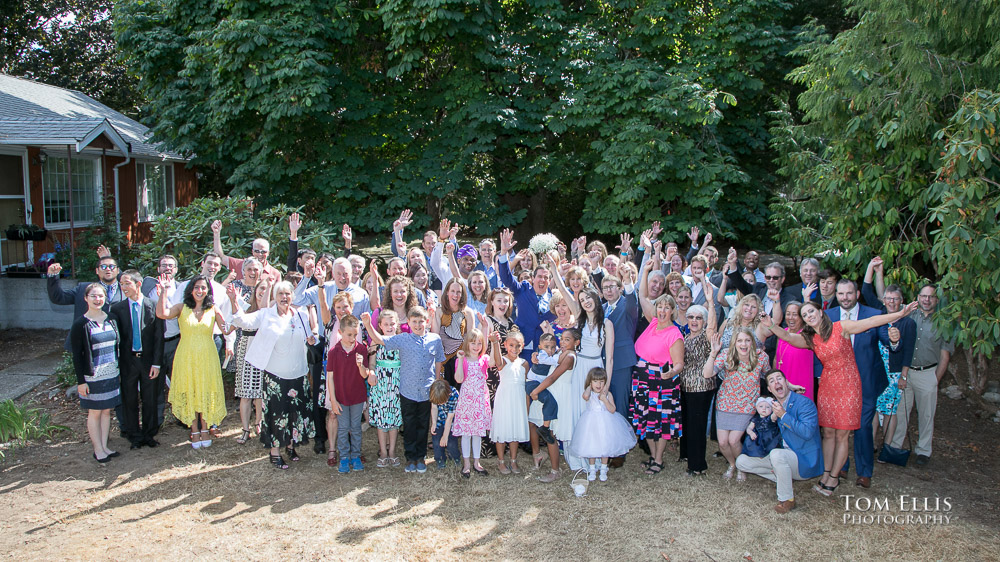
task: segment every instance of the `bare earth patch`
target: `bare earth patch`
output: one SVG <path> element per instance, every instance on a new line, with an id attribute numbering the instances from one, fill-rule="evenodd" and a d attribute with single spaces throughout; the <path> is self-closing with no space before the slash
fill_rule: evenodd
<path id="1" fill-rule="evenodd" d="M 774 514 L 774 485 L 754 476 L 743 485 L 721 481 L 725 462 L 712 458 L 708 477 L 688 479 L 673 453 L 662 475 L 650 478 L 639 473 L 640 452 L 631 453 L 624 468 L 612 472 L 608 483 L 592 482 L 587 497 L 576 498 L 569 487 L 570 473 L 551 486 L 537 482 L 532 469 L 519 476 L 499 476 L 493 459 L 483 460 L 491 475 L 463 481 L 455 468 L 407 475 L 400 469 L 376 469 L 373 462 L 361 473 L 339 474 L 308 446 L 301 449 L 303 460 L 284 473 L 274 470 L 257 442 L 237 445 L 238 417 L 232 401 L 224 437 L 207 450 L 191 450 L 183 429 L 169 422 L 160 436 L 160 448 L 130 451 L 114 429 L 112 443 L 123 455 L 105 466 L 92 461 L 82 414 L 75 402 L 46 399 L 52 380 L 22 399 L 50 410 L 56 423 L 68 424 L 74 431 L 20 450 L 0 468 L 0 549 L 13 559 L 162 559 L 171 558 L 330 559 L 411 559 L 485 557 L 507 559 L 739 560 L 814 559 L 995 559 L 1000 543 L 1000 492 L 996 484 L 1000 444 L 998 424 L 975 418 L 964 403 L 940 398 L 934 460 L 925 470 L 877 465 L 872 489 L 855 488 L 853 471 L 830 500 L 811 491 L 812 481 L 795 484 L 799 508 L 784 517 Z M 953 509 L 921 515 L 949 516 L 950 524 L 844 524 L 846 497 L 889 500 L 889 515 L 900 515 L 900 495 L 922 498 L 948 498 Z M 369 459 L 375 458 L 375 433 L 364 433 L 364 450 Z M 521 467 L 530 466 L 530 456 L 521 454 Z"/>

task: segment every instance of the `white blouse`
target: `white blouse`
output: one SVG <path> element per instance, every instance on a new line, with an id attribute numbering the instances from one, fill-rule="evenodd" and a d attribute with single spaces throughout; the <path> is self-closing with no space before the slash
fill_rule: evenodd
<path id="1" fill-rule="evenodd" d="M 258 330 L 245 355 L 245 360 L 255 367 L 264 370 L 281 379 L 295 379 L 306 375 L 308 371 L 306 340 L 313 335 L 309 323 L 308 315 L 303 311 L 293 309 L 290 315 L 280 317 L 275 306 L 249 313 L 241 311 L 233 315 L 232 324 L 246 330 Z"/>

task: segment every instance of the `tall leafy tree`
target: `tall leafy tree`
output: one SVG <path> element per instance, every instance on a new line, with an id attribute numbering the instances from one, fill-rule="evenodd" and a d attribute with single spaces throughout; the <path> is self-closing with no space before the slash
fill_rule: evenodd
<path id="1" fill-rule="evenodd" d="M 119 58 L 112 30 L 112 0 L 8 0 L 0 4 L 0 72 L 39 81 L 48 84 L 80 91 L 117 110 L 135 116 L 142 103 L 136 80 L 126 72 L 125 66 Z"/>
<path id="2" fill-rule="evenodd" d="M 770 107 L 765 92 L 781 65 L 769 64 L 787 49 L 787 33 L 777 24 L 788 6 L 775 0 L 697 2 L 516 0 L 511 2 L 456 0 L 362 2 L 285 0 L 263 3 L 194 2 L 185 0 L 124 0 L 116 8 L 118 38 L 150 101 L 148 112 L 155 135 L 176 147 L 217 163 L 237 190 L 270 202 L 285 201 L 304 204 L 329 221 L 350 220 L 360 228 L 385 228 L 401 207 L 419 208 L 418 223 L 429 224 L 444 212 L 484 233 L 519 224 L 534 230 L 553 224 L 573 231 L 616 232 L 637 222 L 665 218 L 668 227 L 709 221 L 731 231 L 748 231 L 765 212 L 763 191 L 768 171 L 756 165 L 769 135 L 760 116 Z"/>
<path id="3" fill-rule="evenodd" d="M 791 75 L 807 88 L 797 101 L 804 118 L 798 123 L 787 110 L 776 113 L 774 141 L 788 184 L 773 214 L 786 251 L 825 252 L 828 260 L 849 273 L 860 273 L 871 255 L 880 255 L 890 264 L 889 279 L 913 288 L 923 279 L 938 279 L 948 303 L 939 317 L 939 328 L 974 353 L 989 357 L 1000 342 L 1000 312 L 995 295 L 1000 278 L 995 266 L 1000 256 L 1000 193 L 997 182 L 995 126 L 997 117 L 996 90 L 1000 76 L 1000 5 L 973 1 L 910 1 L 854 0 L 851 9 L 859 24 L 831 39 L 812 29 L 813 40 L 799 51 L 807 61 Z"/>

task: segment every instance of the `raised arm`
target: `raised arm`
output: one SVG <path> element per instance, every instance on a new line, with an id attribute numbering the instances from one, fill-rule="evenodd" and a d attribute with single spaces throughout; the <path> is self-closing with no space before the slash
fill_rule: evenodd
<path id="1" fill-rule="evenodd" d="M 289 248 L 286 263 L 287 272 L 292 272 L 297 270 L 298 236 L 298 232 L 302 224 L 298 213 L 292 213 L 289 218 Z"/>
<path id="2" fill-rule="evenodd" d="M 67 291 L 60 286 L 58 277 L 62 269 L 60 263 L 53 263 L 48 268 L 47 290 L 49 299 L 51 303 L 59 305 L 74 305 L 76 297 L 75 291 Z"/>
<path id="3" fill-rule="evenodd" d="M 840 320 L 842 330 L 844 334 L 857 334 L 898 320 L 903 317 L 907 316 L 917 309 L 918 302 L 912 302 L 897 312 L 873 316 L 868 318 L 856 320 Z"/>
<path id="4" fill-rule="evenodd" d="M 403 233 L 405 227 L 412 223 L 412 212 L 408 209 L 403 210 L 400 215 L 400 216 L 393 224 L 393 228 L 391 236 L 391 251 L 395 257 L 405 258 L 405 255 L 398 249 L 398 244 L 404 240 Z"/>
<path id="5" fill-rule="evenodd" d="M 559 274 L 558 262 L 548 257 L 546 264 L 551 276 L 555 283 L 558 290 L 563 297 L 564 302 L 569 306 L 570 310 L 574 317 L 578 317 L 581 313 L 580 307 L 578 301 L 570 292 L 566 286 L 564 281 Z"/>
<path id="6" fill-rule="evenodd" d="M 764 315 L 761 320 L 761 324 L 766 326 L 770 332 L 782 340 L 797 348 L 805 349 L 809 348 L 808 343 L 805 337 L 798 333 L 792 333 L 773 323 L 770 316 Z"/>
<path id="7" fill-rule="evenodd" d="M 177 318 L 185 304 L 181 303 L 168 307 L 166 295 L 173 286 L 173 280 L 166 275 L 161 275 L 156 289 L 156 293 L 158 298 L 157 303 L 157 317 L 166 320 Z"/>
<path id="8" fill-rule="evenodd" d="M 379 334 L 372 324 L 371 313 L 364 312 L 366 313 L 362 313 L 361 320 L 367 332 L 372 340 L 372 342 L 378 345 L 383 345 L 385 341 L 381 334 Z"/>
<path id="9" fill-rule="evenodd" d="M 640 281 L 638 292 L 638 297 L 642 313 L 646 320 L 651 322 L 656 313 L 655 308 L 648 297 L 648 278 L 652 265 L 652 261 L 647 260 L 643 264 L 642 268 L 639 273 Z"/>
<path id="10" fill-rule="evenodd" d="M 211 228 L 213 235 L 213 249 L 216 254 L 218 254 L 222 263 L 228 267 L 229 257 L 225 253 L 221 241 L 222 220 L 216 220 L 211 223 Z"/>
<path id="11" fill-rule="evenodd" d="M 514 293 L 515 297 L 520 293 L 521 288 L 513 276 L 512 270 L 513 266 L 510 262 L 510 252 L 517 242 L 513 240 L 513 232 L 509 229 L 504 229 L 500 234 L 500 248 L 501 252 L 498 261 L 498 274 L 503 285 L 508 288 Z"/>
<path id="12" fill-rule="evenodd" d="M 718 321 L 715 308 L 715 299 L 710 298 L 712 287 L 708 280 L 702 277 L 702 283 L 703 291 L 706 296 L 706 306 L 708 313 L 706 320 L 706 327 L 705 329 L 707 337 L 711 340 L 716 334 Z M 717 292 L 722 293 L 721 289 Z"/>

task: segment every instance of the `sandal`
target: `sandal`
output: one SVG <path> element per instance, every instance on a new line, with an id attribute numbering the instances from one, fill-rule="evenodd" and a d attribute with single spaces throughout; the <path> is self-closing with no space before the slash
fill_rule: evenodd
<path id="1" fill-rule="evenodd" d="M 193 449 L 201 449 L 202 445 L 200 438 L 200 432 L 196 431 L 192 431 L 189 436 L 191 443 Z"/>
<path id="2" fill-rule="evenodd" d="M 512 459 L 509 464 L 510 472 L 513 474 L 520 474 L 521 472 L 517 464 L 517 463 L 516 459 Z"/>
<path id="3" fill-rule="evenodd" d="M 497 465 L 497 469 L 499 473 L 504 475 L 511 474 L 511 470 L 503 460 L 499 458 Z"/>
<path id="4" fill-rule="evenodd" d="M 209 428 L 209 432 L 212 438 L 217 439 L 221 438 L 222 436 L 221 432 L 218 426 L 217 425 L 213 425 Z"/>
<path id="5" fill-rule="evenodd" d="M 338 459 L 338 455 L 337 451 L 329 451 L 327 462 L 328 466 L 333 467 L 337 466 Z"/>
<path id="6" fill-rule="evenodd" d="M 654 462 L 654 458 L 650 455 L 649 459 L 640 463 L 640 467 L 645 470 L 649 468 Z"/>
<path id="7" fill-rule="evenodd" d="M 210 447 L 212 444 L 212 436 L 209 430 L 205 430 L 200 432 L 201 436 L 201 447 L 204 448 Z M 209 434 L 206 438 L 205 434 Z"/>
<path id="8" fill-rule="evenodd" d="M 286 447 L 286 453 L 291 461 L 299 461 L 300 459 L 295 450 L 294 446 L 290 445 Z"/>
<path id="9" fill-rule="evenodd" d="M 736 481 L 739 482 L 744 482 L 748 479 L 747 478 L 745 473 L 739 470 L 737 470 L 736 477 Z"/>
<path id="10" fill-rule="evenodd" d="M 541 452 L 537 454 L 533 454 L 533 458 L 534 464 L 535 469 L 539 469 L 543 460 L 546 458 L 546 454 Z"/>
<path id="11" fill-rule="evenodd" d="M 248 440 L 250 435 L 250 431 L 247 429 L 243 429 L 240 437 L 237 438 L 236 441 L 239 444 L 245 444 Z"/>
<path id="12" fill-rule="evenodd" d="M 655 475 L 660 473 L 663 469 L 663 465 L 651 460 L 646 470 L 645 469 L 645 474 L 650 475 Z"/>
<path id="13" fill-rule="evenodd" d="M 826 497 L 830 497 L 839 485 L 840 479 L 838 476 L 836 485 L 831 486 L 824 484 L 820 483 L 813 487 L 813 490 L 817 492 Z"/>
<path id="14" fill-rule="evenodd" d="M 269 455 L 270 461 L 276 469 L 285 470 L 289 468 L 289 465 L 285 461 L 280 454 L 276 455 Z"/>

